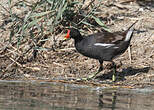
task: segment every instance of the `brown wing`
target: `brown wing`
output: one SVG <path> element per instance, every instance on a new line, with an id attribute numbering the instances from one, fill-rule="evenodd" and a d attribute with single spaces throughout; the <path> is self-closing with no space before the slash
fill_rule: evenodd
<path id="1" fill-rule="evenodd" d="M 96 41 L 94 42 L 99 43 L 103 43 L 112 44 L 116 44 L 124 40 L 125 38 L 125 33 L 115 32 L 116 33 L 105 32 L 101 32 L 103 33 L 98 33 L 91 35 L 95 37 Z"/>

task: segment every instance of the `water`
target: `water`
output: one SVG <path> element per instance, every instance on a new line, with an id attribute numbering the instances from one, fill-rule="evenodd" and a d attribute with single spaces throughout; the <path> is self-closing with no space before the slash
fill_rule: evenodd
<path id="1" fill-rule="evenodd" d="M 0 110 L 154 110 L 154 88 L 138 89 L 132 89 L 134 90 L 126 89 L 108 89 L 97 87 L 93 87 L 74 85 L 70 84 L 56 83 L 34 82 L 28 82 L 8 81 L 0 81 Z"/>

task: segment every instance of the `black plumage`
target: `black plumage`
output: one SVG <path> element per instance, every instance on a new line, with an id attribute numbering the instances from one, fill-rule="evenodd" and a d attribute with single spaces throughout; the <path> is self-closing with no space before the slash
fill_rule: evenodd
<path id="1" fill-rule="evenodd" d="M 133 35 L 133 31 L 134 29 L 133 27 L 134 25 L 137 21 L 131 25 L 125 32 L 117 32 L 111 33 L 107 31 L 105 31 L 98 33 L 93 34 L 86 36 L 82 36 L 78 30 L 73 28 L 70 28 L 68 31 L 66 37 L 65 35 L 66 40 L 68 38 L 73 38 L 75 41 L 75 46 L 78 52 L 85 56 L 96 59 L 99 61 L 100 65 L 98 72 L 87 78 L 88 79 L 90 79 L 96 76 L 97 74 L 98 73 L 103 70 L 102 63 L 103 65 L 103 61 L 111 61 L 114 66 L 114 71 L 117 71 L 116 70 L 116 66 L 114 62 L 113 63 L 113 59 L 122 54 L 125 52 L 130 44 L 131 39 Z M 112 79 L 114 82 L 115 80 L 115 72 L 114 73 Z"/>

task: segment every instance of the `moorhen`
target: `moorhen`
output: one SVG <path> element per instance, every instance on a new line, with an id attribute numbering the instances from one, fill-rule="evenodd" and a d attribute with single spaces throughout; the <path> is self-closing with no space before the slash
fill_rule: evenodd
<path id="1" fill-rule="evenodd" d="M 111 33 L 107 31 L 105 31 L 93 34 L 86 36 L 82 36 L 78 30 L 73 28 L 68 29 L 67 35 L 65 36 L 65 40 L 69 38 L 73 38 L 75 41 L 75 46 L 77 51 L 83 55 L 91 58 L 99 60 L 100 66 L 98 70 L 99 71 L 92 75 L 91 75 L 87 78 L 83 78 L 83 80 L 89 80 L 93 78 L 100 72 L 103 70 L 103 65 L 102 67 L 103 61 L 108 61 L 112 62 L 113 67 L 114 71 L 112 77 L 112 81 L 115 81 L 116 66 L 113 60 L 113 59 L 122 54 L 126 51 L 129 46 L 131 39 L 133 35 L 133 31 L 134 29 L 133 27 L 134 25 L 137 21 L 131 25 L 126 31 L 122 32 L 117 32 Z"/>

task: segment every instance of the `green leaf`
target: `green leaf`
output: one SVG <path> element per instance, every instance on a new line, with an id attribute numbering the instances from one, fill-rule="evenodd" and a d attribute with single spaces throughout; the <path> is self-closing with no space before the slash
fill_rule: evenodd
<path id="1" fill-rule="evenodd" d="M 40 17 L 48 14 L 52 12 L 55 12 L 53 11 L 47 11 L 45 12 L 38 13 L 34 13 L 31 15 L 31 19 L 33 17 Z"/>
<path id="2" fill-rule="evenodd" d="M 93 16 L 92 17 L 100 26 L 105 27 L 107 27 L 105 25 L 100 19 Z"/>
<path id="3" fill-rule="evenodd" d="M 41 18 L 34 20 L 33 21 L 29 23 L 27 27 L 29 28 L 35 25 L 40 21 L 43 19 Z"/>
<path id="4" fill-rule="evenodd" d="M 12 42 L 12 39 L 14 35 L 14 29 L 12 29 L 10 33 L 9 40 L 9 42 Z"/>
<path id="5" fill-rule="evenodd" d="M 50 4 L 53 4 L 54 0 L 48 0 L 46 1 Z"/>
<path id="6" fill-rule="evenodd" d="M 30 17 L 31 15 L 31 11 L 27 13 L 24 19 L 24 23 L 26 23 Z"/>
<path id="7" fill-rule="evenodd" d="M 102 29 L 106 29 L 104 30 L 111 32 L 108 28 L 100 19 L 93 16 L 92 17 L 97 23 L 98 24 L 104 28 Z"/>
<path id="8" fill-rule="evenodd" d="M 95 26 L 87 22 L 82 21 L 83 24 L 88 25 L 91 27 L 93 27 Z"/>
<path id="9" fill-rule="evenodd" d="M 19 36 L 17 39 L 17 48 L 19 48 L 19 44 L 20 45 L 23 38 L 23 36 Z"/>
<path id="10" fill-rule="evenodd" d="M 58 13 L 56 17 L 55 24 L 58 24 L 58 20 L 59 20 L 61 16 L 62 18 L 62 15 L 67 6 L 67 2 L 65 2 L 63 6 L 62 4 L 59 8 Z"/>
<path id="11" fill-rule="evenodd" d="M 49 50 L 47 48 L 39 47 L 37 46 L 32 49 L 36 50 Z"/>

